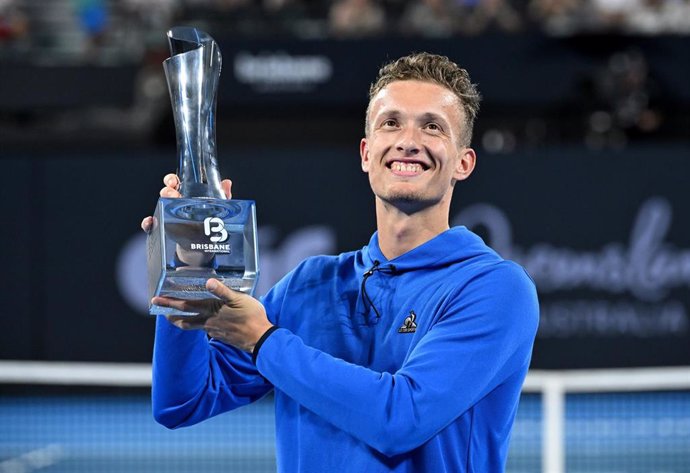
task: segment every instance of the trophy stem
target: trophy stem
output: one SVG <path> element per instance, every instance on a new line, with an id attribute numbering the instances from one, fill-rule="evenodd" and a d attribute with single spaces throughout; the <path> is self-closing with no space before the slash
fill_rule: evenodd
<path id="1" fill-rule="evenodd" d="M 174 27 L 167 33 L 172 56 L 165 60 L 163 64 L 171 99 L 175 123 L 179 164 L 178 173 L 180 181 L 180 192 L 183 197 L 196 198 L 226 198 L 221 187 L 216 153 L 215 116 L 218 86 L 222 61 L 220 51 L 212 37 L 206 33 L 191 27 Z"/>

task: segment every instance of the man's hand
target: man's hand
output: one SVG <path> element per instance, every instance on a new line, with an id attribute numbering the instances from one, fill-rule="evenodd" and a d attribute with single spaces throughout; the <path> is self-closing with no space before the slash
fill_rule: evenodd
<path id="1" fill-rule="evenodd" d="M 259 339 L 272 325 L 268 320 L 263 306 L 259 301 L 248 295 L 228 288 L 215 279 L 209 279 L 206 284 L 206 288 L 220 299 L 210 299 L 191 301 L 162 297 L 154 297 L 151 302 L 155 305 L 173 308 L 188 312 L 195 312 L 200 315 L 192 317 L 167 316 L 168 320 L 179 328 L 187 330 L 201 329 L 207 332 L 210 336 L 244 351 L 251 353 Z"/>
<path id="2" fill-rule="evenodd" d="M 176 174 L 167 174 L 163 180 L 165 186 L 160 190 L 159 195 L 166 198 L 178 198 L 182 197 L 179 191 L 180 181 Z M 227 198 L 231 199 L 232 195 L 231 191 L 232 183 L 229 179 L 221 180 L 221 186 Z M 147 233 L 149 233 L 153 225 L 153 217 L 149 216 L 143 219 L 141 223 L 141 228 Z"/>

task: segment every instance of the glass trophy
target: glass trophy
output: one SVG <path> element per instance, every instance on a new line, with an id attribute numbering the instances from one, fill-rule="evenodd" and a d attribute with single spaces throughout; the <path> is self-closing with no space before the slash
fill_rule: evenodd
<path id="1" fill-rule="evenodd" d="M 161 296 L 189 300 L 216 298 L 205 288 L 206 281 L 211 278 L 217 279 L 230 288 L 253 295 L 258 275 L 258 252 L 255 207 L 254 201 L 226 199 L 221 186 L 216 154 L 215 131 L 215 113 L 222 58 L 217 44 L 207 33 L 191 27 L 174 27 L 167 33 L 171 55 L 163 64 L 171 99 L 176 132 L 181 198 L 160 198 L 156 207 L 153 224 L 147 242 L 149 289 L 150 296 Z M 151 315 L 197 315 L 151 304 L 149 311 Z"/>

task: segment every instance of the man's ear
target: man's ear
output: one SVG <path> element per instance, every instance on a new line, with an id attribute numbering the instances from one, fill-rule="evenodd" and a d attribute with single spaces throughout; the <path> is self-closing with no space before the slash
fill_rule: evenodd
<path id="1" fill-rule="evenodd" d="M 364 172 L 368 173 L 369 168 L 370 164 L 368 144 L 366 138 L 362 138 L 360 142 L 360 147 L 361 167 Z"/>
<path id="2" fill-rule="evenodd" d="M 456 163 L 454 178 L 459 181 L 467 179 L 470 176 L 474 169 L 476 164 L 476 155 L 475 151 L 471 148 L 463 148 L 459 153 Z"/>

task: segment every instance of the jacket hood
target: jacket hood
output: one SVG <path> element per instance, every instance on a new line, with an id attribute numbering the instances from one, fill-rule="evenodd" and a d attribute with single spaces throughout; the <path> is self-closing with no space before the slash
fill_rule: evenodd
<path id="1" fill-rule="evenodd" d="M 491 255 L 500 259 L 498 255 L 485 244 L 481 238 L 463 226 L 458 226 L 449 229 L 415 248 L 389 261 L 380 250 L 377 231 L 373 234 L 368 245 L 364 247 L 361 253 L 362 272 L 365 272 L 377 263 L 382 267 L 393 265 L 396 273 L 400 273 L 418 269 L 432 269 L 438 267 L 443 267 L 482 255 Z"/>

